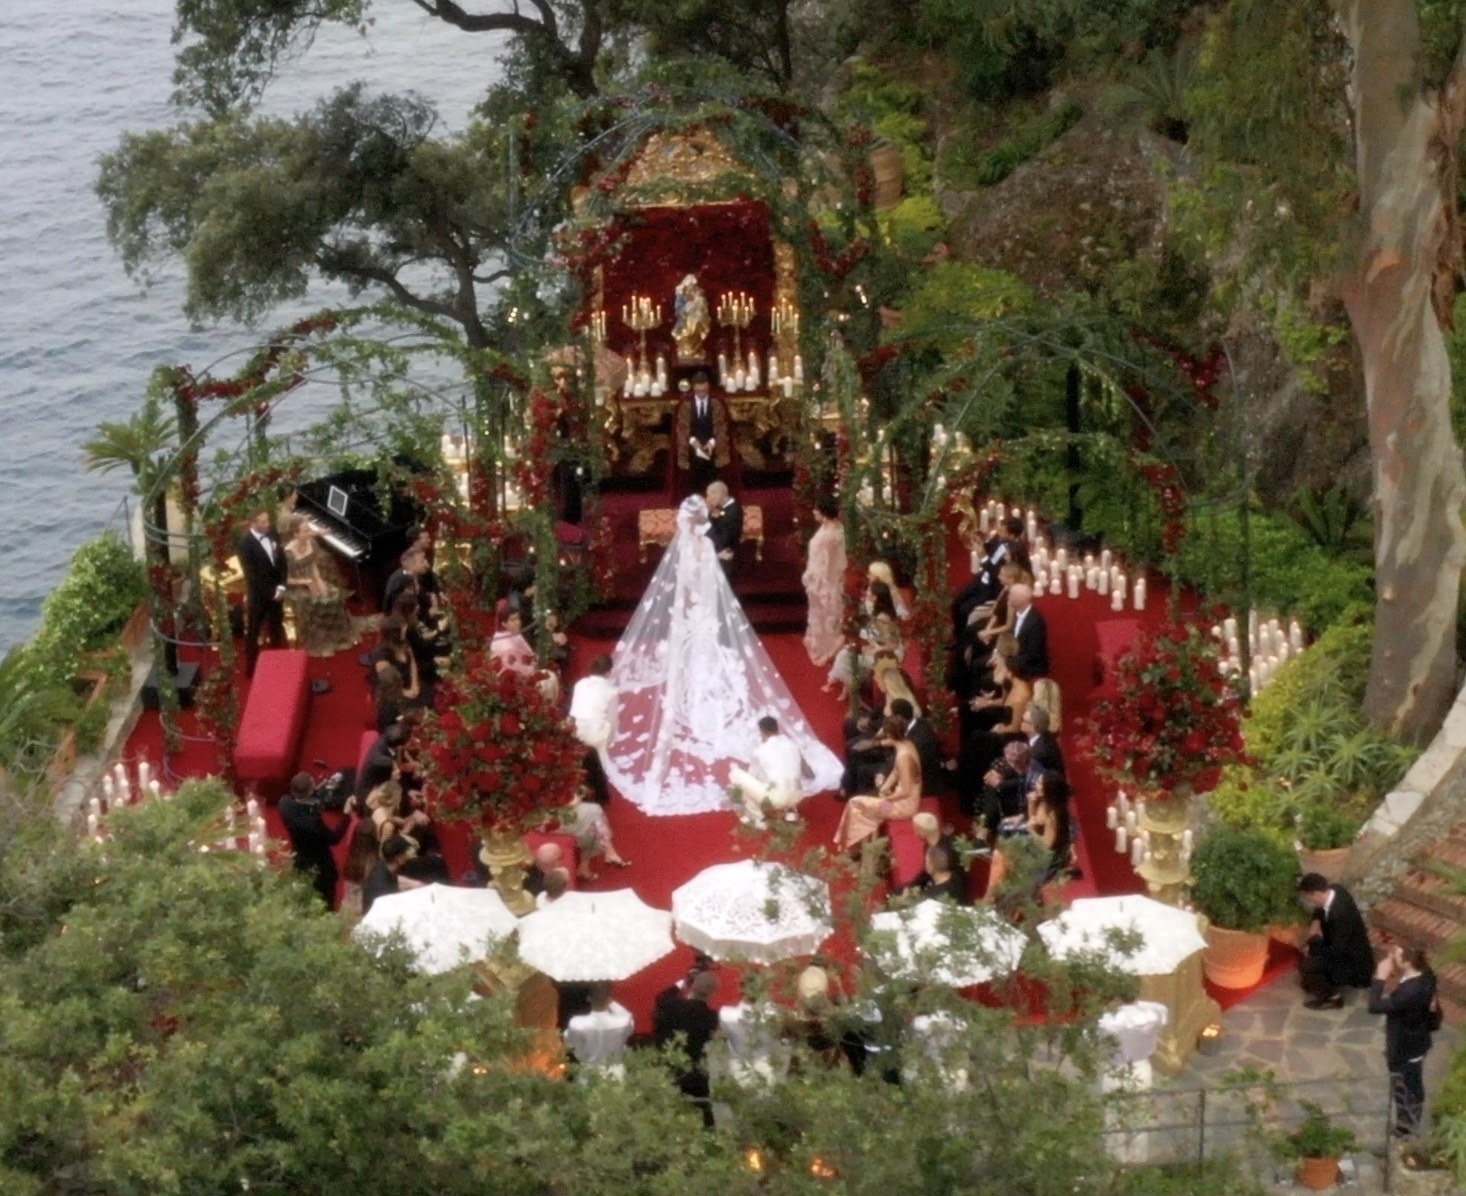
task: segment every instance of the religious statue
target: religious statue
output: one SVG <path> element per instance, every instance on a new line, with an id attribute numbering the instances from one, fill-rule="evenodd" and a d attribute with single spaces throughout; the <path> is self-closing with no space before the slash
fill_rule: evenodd
<path id="1" fill-rule="evenodd" d="M 695 276 L 688 273 L 674 290 L 674 323 L 672 331 L 677 348 L 678 360 L 684 362 L 702 361 L 704 357 L 703 347 L 711 326 L 710 313 L 706 298 Z"/>

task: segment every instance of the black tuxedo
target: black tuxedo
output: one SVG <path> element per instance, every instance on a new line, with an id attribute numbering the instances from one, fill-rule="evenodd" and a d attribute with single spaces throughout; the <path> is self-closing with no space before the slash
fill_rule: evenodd
<path id="1" fill-rule="evenodd" d="M 710 394 L 701 399 L 694 393 L 678 404 L 673 420 L 674 501 L 688 493 L 702 494 L 710 483 L 718 478 L 719 472 L 731 464 L 730 420 L 726 406 L 721 398 Z M 715 442 L 710 458 L 699 456 L 688 443 L 691 438 L 705 445 L 710 440 Z"/>
<path id="2" fill-rule="evenodd" d="M 655 1043 L 659 1049 L 675 1044 L 680 1036 L 688 1059 L 687 1066 L 674 1065 L 674 1079 L 681 1092 L 700 1108 L 706 1127 L 713 1126 L 709 1077 L 704 1063 L 707 1045 L 719 1027 L 719 1015 L 705 1001 L 683 996 L 680 987 L 673 986 L 656 997 L 653 1014 Z"/>
<path id="3" fill-rule="evenodd" d="M 292 846 L 296 871 L 312 875 L 312 883 L 330 908 L 335 909 L 335 894 L 338 872 L 332 850 L 345 834 L 351 822 L 343 817 L 334 829 L 328 826 L 322 817 L 322 803 L 317 800 L 300 801 L 288 794 L 279 801 L 278 811 Z"/>
<path id="4" fill-rule="evenodd" d="M 1035 606 L 1031 605 L 1022 617 L 1015 616 L 1015 636 L 1018 646 L 1018 651 L 1012 663 L 1012 668 L 1017 675 L 1027 680 L 1036 680 L 1049 676 L 1050 668 L 1046 625 L 1042 615 Z"/>
<path id="5" fill-rule="evenodd" d="M 1332 898 L 1326 913 L 1322 908 L 1314 909 L 1311 921 L 1321 932 L 1308 940 L 1307 953 L 1300 963 L 1300 983 L 1313 997 L 1323 999 L 1335 997 L 1343 987 L 1365 988 L 1371 984 L 1375 961 L 1366 926 L 1353 896 L 1342 885 L 1331 885 Z"/>
<path id="6" fill-rule="evenodd" d="M 949 793 L 949 771 L 945 766 L 942 748 L 936 732 L 927 720 L 918 717 L 907 728 L 907 737 L 916 748 L 920 761 L 922 776 L 922 791 L 924 795 L 939 796 Z"/>
<path id="7" fill-rule="evenodd" d="M 711 515 L 707 533 L 717 552 L 732 551 L 732 558 L 721 561 L 724 571 L 731 576 L 737 566 L 737 556 L 742 538 L 744 519 L 742 506 L 731 496 L 719 511 Z"/>
<path id="8" fill-rule="evenodd" d="M 261 629 L 266 631 L 271 647 L 282 647 L 285 643 L 282 600 L 277 595 L 287 582 L 288 566 L 283 547 L 273 534 L 267 535 L 270 551 L 251 530 L 243 536 L 237 547 L 238 558 L 245 578 L 246 603 L 245 608 L 245 641 L 247 670 L 252 674 L 258 654 Z"/>
<path id="9" fill-rule="evenodd" d="M 1044 732 L 1035 736 L 1029 741 L 1031 761 L 1047 771 L 1055 772 L 1062 776 L 1066 775 L 1065 764 L 1060 746 L 1056 737 L 1050 732 Z"/>

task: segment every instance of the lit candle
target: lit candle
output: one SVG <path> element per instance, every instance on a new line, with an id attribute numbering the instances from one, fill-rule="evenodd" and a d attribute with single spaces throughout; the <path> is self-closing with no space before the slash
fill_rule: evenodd
<path id="1" fill-rule="evenodd" d="M 115 785 L 111 774 L 104 772 L 102 775 L 102 791 L 107 804 L 110 806 L 113 802 L 115 798 Z"/>
<path id="2" fill-rule="evenodd" d="M 1100 574 L 1098 568 L 1091 565 L 1088 569 L 1085 576 L 1085 583 L 1086 589 L 1092 591 L 1098 588 Z"/>
<path id="3" fill-rule="evenodd" d="M 1135 810 L 1132 809 L 1124 813 L 1124 823 L 1127 830 L 1133 833 L 1138 829 L 1138 820 Z"/>
<path id="4" fill-rule="evenodd" d="M 795 355 L 793 369 L 793 377 L 796 383 L 802 383 L 804 379 L 804 369 L 801 355 Z"/>
<path id="5" fill-rule="evenodd" d="M 726 379 L 729 373 L 726 353 L 720 352 L 718 356 L 718 372 L 720 381 Z"/>
<path id="6" fill-rule="evenodd" d="M 985 505 L 979 512 L 979 525 L 980 533 L 984 536 L 989 535 L 991 517 L 989 507 Z"/>
<path id="7" fill-rule="evenodd" d="M 1029 512 L 1025 526 L 1026 535 L 1030 543 L 1036 540 L 1037 536 L 1037 524 L 1032 512 Z"/>
<path id="8" fill-rule="evenodd" d="M 1237 640 L 1237 620 L 1233 617 L 1229 617 L 1224 620 L 1224 627 L 1225 633 L 1229 640 Z"/>
<path id="9" fill-rule="evenodd" d="M 1227 642 L 1227 649 L 1229 654 L 1235 658 L 1240 658 L 1240 644 L 1236 637 L 1232 635 Z"/>
<path id="10" fill-rule="evenodd" d="M 1115 612 L 1122 612 L 1124 609 L 1124 594 L 1121 589 L 1117 588 L 1112 591 L 1111 598 L 1111 610 Z"/>
<path id="11" fill-rule="evenodd" d="M 1055 554 L 1055 559 L 1058 567 L 1061 571 L 1068 568 L 1067 549 L 1060 547 Z"/>
<path id="12" fill-rule="evenodd" d="M 1115 850 L 1119 853 L 1125 853 L 1127 846 L 1127 832 L 1125 827 L 1122 825 L 1115 828 Z"/>
<path id="13" fill-rule="evenodd" d="M 1062 581 L 1060 573 L 1056 571 L 1051 576 L 1049 592 L 1054 596 L 1060 596 L 1062 589 Z"/>
<path id="14" fill-rule="evenodd" d="M 1258 666 L 1255 664 L 1249 668 L 1249 686 L 1254 695 L 1263 688 Z"/>
<path id="15" fill-rule="evenodd" d="M 1143 820 L 1145 816 L 1146 806 L 1144 799 L 1137 799 L 1134 804 L 1135 813 L 1138 819 Z"/>
<path id="16" fill-rule="evenodd" d="M 1188 855 L 1192 852 L 1194 841 L 1193 832 L 1189 827 L 1182 832 L 1181 841 L 1182 851 Z"/>
<path id="17" fill-rule="evenodd" d="M 1106 548 L 1100 553 L 1100 563 L 1102 568 L 1107 570 L 1111 567 L 1112 554 L 1110 549 Z"/>
<path id="18" fill-rule="evenodd" d="M 1115 805 L 1107 806 L 1106 821 L 1106 825 L 1108 829 L 1116 829 L 1119 823 L 1119 812 Z"/>
<path id="19" fill-rule="evenodd" d="M 1130 812 L 1132 804 L 1125 791 L 1120 791 L 1117 796 L 1116 803 L 1122 817 Z"/>
<path id="20" fill-rule="evenodd" d="M 1134 838 L 1131 843 L 1131 863 L 1133 867 L 1139 867 L 1144 861 L 1146 852 L 1144 843 L 1138 838 Z"/>
<path id="21" fill-rule="evenodd" d="M 1290 621 L 1289 632 L 1289 642 L 1294 654 L 1301 652 L 1304 647 L 1303 631 L 1297 620 Z"/>
<path id="22" fill-rule="evenodd" d="M 245 803 L 245 809 L 247 817 L 252 821 L 256 820 L 259 815 L 259 804 L 256 798 L 250 796 Z"/>
<path id="23" fill-rule="evenodd" d="M 1079 595 L 1079 581 L 1078 566 L 1072 566 L 1068 573 L 1068 597 L 1072 599 L 1077 599 Z"/>
<path id="24" fill-rule="evenodd" d="M 139 790 L 147 790 L 151 788 L 152 772 L 151 767 L 148 761 L 144 760 L 138 764 L 137 773 Z"/>
<path id="25" fill-rule="evenodd" d="M 1040 594 L 1046 592 L 1048 585 L 1048 576 L 1046 571 L 1041 568 L 1036 571 L 1034 584 L 1036 593 Z"/>
<path id="26" fill-rule="evenodd" d="M 1109 571 L 1105 569 L 1096 570 L 1097 574 L 1097 591 L 1100 596 L 1104 596 L 1108 595 L 1110 587 L 1111 576 Z"/>
<path id="27" fill-rule="evenodd" d="M 101 799 L 93 795 L 89 802 L 89 812 L 99 817 L 103 811 Z"/>
<path id="28" fill-rule="evenodd" d="M 149 784 L 151 792 L 154 798 L 161 798 L 165 796 L 162 791 L 160 783 L 157 779 L 152 779 Z M 171 797 L 171 793 L 166 796 Z"/>
<path id="29" fill-rule="evenodd" d="M 1136 581 L 1133 594 L 1133 603 L 1134 609 L 1143 611 L 1146 607 L 1147 588 L 1145 578 L 1141 577 Z"/>
<path id="30" fill-rule="evenodd" d="M 95 837 L 99 831 L 100 819 L 96 813 L 88 813 L 86 820 L 88 835 Z"/>

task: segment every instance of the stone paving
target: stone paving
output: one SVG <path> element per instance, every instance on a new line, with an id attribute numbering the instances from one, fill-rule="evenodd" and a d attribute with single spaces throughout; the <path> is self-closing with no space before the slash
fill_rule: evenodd
<path id="1" fill-rule="evenodd" d="M 1223 1032 L 1214 1054 L 1194 1056 L 1180 1076 L 1156 1083 L 1164 1091 L 1174 1118 L 1186 1119 L 1175 1111 L 1195 1107 L 1197 1089 L 1207 1089 L 1207 1149 L 1244 1144 L 1245 1132 L 1238 1124 L 1246 1116 L 1236 1103 L 1231 1109 L 1213 1091 L 1231 1073 L 1244 1068 L 1271 1071 L 1288 1105 L 1300 1098 L 1314 1101 L 1354 1129 L 1361 1146 L 1354 1154 L 1352 1180 L 1332 1190 L 1354 1194 L 1419 1191 L 1417 1180 L 1392 1164 L 1387 1188 L 1382 1151 L 1386 1141 L 1388 1080 L 1383 1058 L 1383 1018 L 1367 1013 L 1367 992 L 1348 991 L 1343 1010 L 1315 1011 L 1303 1008 L 1303 995 L 1291 977 L 1284 977 L 1223 1014 Z M 1460 1029 L 1447 1025 L 1436 1037 L 1425 1070 L 1427 1101 L 1439 1086 L 1460 1040 Z M 1282 1187 L 1293 1187 L 1286 1168 L 1264 1161 L 1258 1165 Z M 1292 1123 L 1286 1112 L 1282 1125 Z"/>

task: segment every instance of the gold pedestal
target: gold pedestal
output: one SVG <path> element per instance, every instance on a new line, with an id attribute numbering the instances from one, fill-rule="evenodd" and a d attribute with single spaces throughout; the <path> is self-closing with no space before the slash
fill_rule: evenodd
<path id="1" fill-rule="evenodd" d="M 487 835 L 478 857 L 489 870 L 492 886 L 500 895 L 509 911 L 517 916 L 524 916 L 535 908 L 534 896 L 525 890 L 524 885 L 531 856 L 519 834 L 511 832 Z"/>
<path id="2" fill-rule="evenodd" d="M 1202 951 L 1197 951 L 1185 959 L 1173 972 L 1163 975 L 1148 975 L 1140 977 L 1140 999 L 1164 1004 L 1169 1009 L 1169 1020 L 1163 1031 L 1151 1061 L 1154 1068 L 1167 1076 L 1177 1074 L 1196 1051 L 1200 1033 L 1208 1025 L 1221 1021 L 1220 1005 L 1206 994 L 1203 982 Z"/>
<path id="3" fill-rule="evenodd" d="M 1179 791 L 1173 796 L 1147 799 L 1138 825 L 1147 835 L 1147 856 L 1134 870 L 1146 883 L 1150 895 L 1159 901 L 1178 906 L 1185 902 L 1192 879 L 1188 860 L 1182 857 L 1182 837 L 1189 824 L 1189 791 Z"/>

